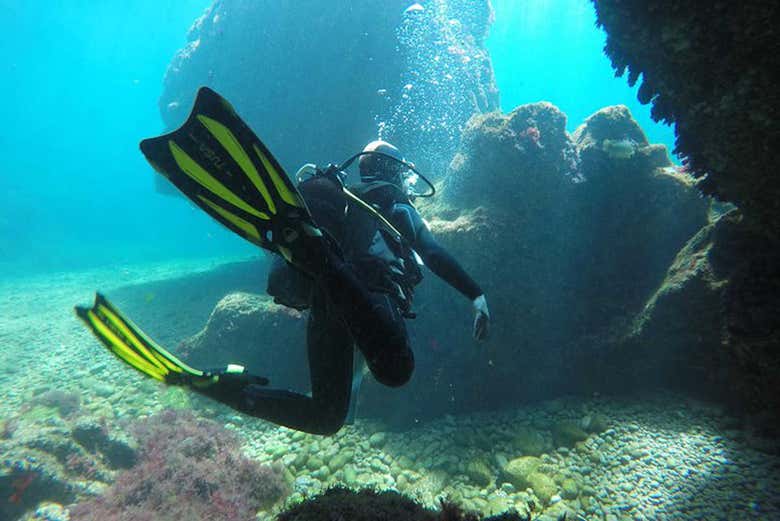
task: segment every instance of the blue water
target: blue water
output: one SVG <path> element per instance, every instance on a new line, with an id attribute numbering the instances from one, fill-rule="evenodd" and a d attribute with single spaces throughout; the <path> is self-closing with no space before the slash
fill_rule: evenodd
<path id="1" fill-rule="evenodd" d="M 121 263 L 168 256 L 213 254 L 224 247 L 235 247 L 236 242 L 181 200 L 158 195 L 153 191 L 152 172 L 137 149 L 139 140 L 163 129 L 157 107 L 164 73 L 175 52 L 184 45 L 188 27 L 211 1 L 205 0 L 139 0 L 131 2 L 0 0 L 0 68 L 3 124 L 6 131 L 0 132 L 0 148 L 5 152 L 0 174 L 4 188 L 0 194 L 0 259 L 30 271 L 67 268 L 102 263 Z"/>
<path id="2" fill-rule="evenodd" d="M 666 144 L 671 152 L 674 144 L 674 132 L 671 126 L 654 123 L 650 117 L 650 105 L 640 105 L 636 96 L 639 84 L 632 88 L 628 86 L 625 77 L 615 78 L 609 60 L 603 53 L 606 34 L 595 26 L 595 10 L 591 0 L 492 0 L 495 13 L 495 22 L 491 30 L 488 45 L 501 95 L 501 107 L 506 112 L 520 104 L 539 101 L 550 101 L 568 115 L 568 130 L 573 131 L 588 116 L 605 106 L 620 104 L 626 105 L 645 132 L 650 142 Z"/>
<path id="3" fill-rule="evenodd" d="M 3 130 L 0 134 L 0 149 L 5 153 L 0 169 L 0 265 L 5 273 L 68 269 L 103 264 L 120 264 L 175 257 L 248 254 L 254 251 L 183 200 L 154 193 L 151 170 L 137 150 L 138 141 L 162 130 L 157 104 L 165 71 L 174 53 L 186 43 L 187 29 L 211 2 L 207 0 L 138 0 L 131 2 L 0 0 L 0 68 Z M 628 105 L 653 142 L 673 143 L 672 129 L 651 122 L 648 107 L 641 106 L 623 78 L 614 78 L 607 58 L 602 53 L 604 34 L 594 26 L 594 9 L 588 0 L 493 0 L 496 16 L 489 42 L 504 111 L 520 104 L 547 99 L 569 115 L 569 130 L 573 130 L 584 118 L 603 106 L 621 103 Z"/>

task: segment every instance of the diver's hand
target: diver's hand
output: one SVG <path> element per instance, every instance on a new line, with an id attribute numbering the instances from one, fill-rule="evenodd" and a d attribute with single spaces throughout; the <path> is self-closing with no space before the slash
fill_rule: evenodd
<path id="1" fill-rule="evenodd" d="M 475 312 L 475 317 L 473 329 L 473 336 L 475 340 L 482 341 L 487 338 L 489 330 L 490 316 L 485 296 L 483 294 L 472 301 Z"/>

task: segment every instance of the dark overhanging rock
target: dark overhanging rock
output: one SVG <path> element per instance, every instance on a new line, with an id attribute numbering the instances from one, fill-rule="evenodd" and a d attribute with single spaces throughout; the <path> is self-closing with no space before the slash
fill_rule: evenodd
<path id="1" fill-rule="evenodd" d="M 652 118 L 676 124 L 677 136 L 676 151 L 684 156 L 704 193 L 736 204 L 743 210 L 747 224 L 760 227 L 774 241 L 780 240 L 780 182 L 775 175 L 777 151 L 780 147 L 780 105 L 777 101 L 776 71 L 780 69 L 780 53 L 776 51 L 778 4 L 764 1 L 689 3 L 672 0 L 594 0 L 598 24 L 607 31 L 606 51 L 618 76 L 628 72 L 628 81 L 631 86 L 642 76 L 638 99 L 643 103 L 652 102 Z"/>

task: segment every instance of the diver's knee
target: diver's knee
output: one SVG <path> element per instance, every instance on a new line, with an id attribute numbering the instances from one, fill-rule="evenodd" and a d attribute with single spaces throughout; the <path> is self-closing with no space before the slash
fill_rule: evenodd
<path id="1" fill-rule="evenodd" d="M 411 378 L 414 368 L 414 360 L 411 354 L 408 356 L 404 356 L 384 365 L 383 367 L 372 370 L 375 378 L 384 385 L 391 387 L 399 387 L 405 385 Z"/>

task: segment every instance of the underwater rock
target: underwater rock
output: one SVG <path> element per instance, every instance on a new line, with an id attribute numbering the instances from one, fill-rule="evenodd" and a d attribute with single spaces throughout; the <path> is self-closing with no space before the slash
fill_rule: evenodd
<path id="1" fill-rule="evenodd" d="M 218 301 L 228 293 L 237 292 L 255 292 L 265 287 L 268 268 L 267 263 L 260 259 L 217 264 L 211 269 L 122 287 L 111 292 L 112 301 L 138 324 L 143 326 L 152 337 L 163 346 L 170 346 L 176 355 L 179 348 L 173 349 L 183 340 L 197 333 L 203 326 Z"/>
<path id="2" fill-rule="evenodd" d="M 774 376 L 780 372 L 780 356 L 770 347 L 780 341 L 780 330 L 773 311 L 780 307 L 780 256 L 763 234 L 746 224 L 739 210 L 733 210 L 705 227 L 680 250 L 665 278 L 623 335 L 617 338 L 598 363 L 605 363 L 599 374 L 609 376 L 606 381 L 623 390 L 645 385 L 670 385 L 715 398 L 739 408 L 766 413 L 771 420 L 764 422 L 770 433 L 776 433 L 774 426 L 780 412 L 780 399 L 775 391 Z"/>
<path id="3" fill-rule="evenodd" d="M 541 102 L 519 106 L 508 114 L 492 113 L 474 116 L 463 131 L 461 147 L 451 162 L 444 186 L 449 204 L 456 207 L 468 209 L 483 205 L 511 208 L 517 206 L 517 199 L 527 195 L 549 202 L 559 197 L 565 198 L 565 193 L 578 169 L 577 152 L 565 129 L 567 117 L 551 103 Z"/>
<path id="4" fill-rule="evenodd" d="M 55 409 L 39 405 L 29 409 L 25 409 L 6 421 L 12 421 L 13 426 L 0 441 L 0 519 L 7 520 L 19 519 L 24 513 L 31 513 L 42 504 L 49 503 L 70 504 L 95 480 L 111 480 L 112 473 L 100 455 L 89 454 L 72 436 L 72 419 L 61 419 Z"/>
<path id="5" fill-rule="evenodd" d="M 136 461 L 136 449 L 133 442 L 122 433 L 112 432 L 105 425 L 90 418 L 85 418 L 78 421 L 72 430 L 72 438 L 88 451 L 94 453 L 100 453 L 109 467 L 113 469 L 128 468 L 134 465 Z"/>
<path id="6" fill-rule="evenodd" d="M 628 166 L 633 170 L 645 170 L 672 166 L 664 145 L 650 145 L 644 133 L 625 106 L 619 105 L 603 108 L 587 118 L 581 126 L 571 135 L 576 145 L 581 159 L 586 165 L 586 176 L 609 175 L 609 161 L 622 167 Z"/>
<path id="7" fill-rule="evenodd" d="M 588 434 L 579 427 L 575 422 L 569 421 L 559 421 L 553 427 L 552 432 L 554 443 L 556 447 L 574 447 L 576 443 L 587 439 Z"/>
<path id="8" fill-rule="evenodd" d="M 354 491 L 341 487 L 334 487 L 315 497 L 310 497 L 277 514 L 276 521 L 327 521 L 335 519 L 354 521 L 398 520 L 405 521 L 523 521 L 522 517 L 516 513 L 509 512 L 499 515 L 483 518 L 473 514 L 464 512 L 459 506 L 447 501 L 442 501 L 439 511 L 426 509 L 414 500 L 395 491 L 377 491 L 368 489 Z"/>
<path id="9" fill-rule="evenodd" d="M 590 434 L 597 434 L 603 432 L 609 428 L 610 422 L 606 416 L 602 414 L 597 413 L 587 415 L 580 420 L 580 427 Z"/>
<path id="10" fill-rule="evenodd" d="M 585 181 L 577 185 L 575 218 L 581 230 L 576 239 L 584 242 L 576 248 L 580 267 L 579 280 L 574 282 L 581 297 L 571 311 L 582 318 L 591 335 L 610 336 L 634 313 L 639 312 L 664 276 L 679 249 L 703 226 L 707 224 L 708 201 L 700 197 L 689 176 L 676 170 L 671 164 L 664 146 L 650 144 L 626 107 L 614 106 L 602 109 L 587 118 L 573 134 L 581 161 L 581 173 Z M 604 141 L 629 142 L 634 153 L 629 157 L 611 157 L 609 152 L 604 150 Z"/>
<path id="11" fill-rule="evenodd" d="M 217 367 L 239 362 L 250 370 L 269 378 L 274 386 L 288 386 L 302 390 L 308 386 L 305 341 L 306 322 L 302 313 L 273 303 L 271 297 L 254 295 L 247 293 L 231 293 L 220 300 L 213 310 L 206 325 L 198 334 L 184 341 L 180 347 L 180 353 L 195 366 L 208 367 Z"/>
<path id="12" fill-rule="evenodd" d="M 482 459 L 473 459 L 466 466 L 465 473 L 468 478 L 479 487 L 486 487 L 493 481 L 494 477 L 493 473 L 489 466 Z"/>
<path id="13" fill-rule="evenodd" d="M 178 126 L 188 114 L 197 88 L 206 84 L 226 96 L 289 172 L 306 162 L 334 163 L 360 150 L 378 132 L 377 123 L 382 121 L 383 137 L 399 141 L 400 145 L 425 142 L 433 149 L 457 146 L 458 129 L 475 111 L 496 109 L 498 100 L 492 68 L 484 43 L 492 12 L 487 0 L 465 2 L 452 0 L 426 4 L 425 10 L 403 14 L 410 2 L 401 0 L 365 3 L 324 3 L 319 0 L 302 0 L 292 4 L 246 0 L 216 1 L 191 27 L 186 47 L 179 51 L 168 67 L 159 106 L 166 129 Z M 429 121 L 449 120 L 448 129 L 427 129 L 424 124 Z M 463 15 L 457 24 L 450 24 L 454 9 Z M 444 65 L 458 64 L 448 79 Z M 432 103 L 433 99 L 446 99 L 449 103 Z M 437 62 L 426 60 L 438 54 Z M 404 89 L 404 84 L 413 84 L 413 89 Z M 420 62 L 428 66 L 417 70 Z M 458 96 L 449 100 L 451 92 Z"/>
<path id="14" fill-rule="evenodd" d="M 549 504 L 551 499 L 557 493 L 557 486 L 554 480 L 545 474 L 538 472 L 533 472 L 527 476 L 528 487 L 532 488 L 536 497 L 540 499 L 545 505 Z"/>
<path id="15" fill-rule="evenodd" d="M 565 478 L 561 484 L 561 491 L 563 498 L 568 499 L 574 499 L 578 496 L 579 492 L 579 486 L 576 480 L 569 478 Z"/>
<path id="16" fill-rule="evenodd" d="M 776 154 L 780 147 L 780 107 L 777 102 L 774 76 L 780 67 L 780 55 L 773 49 L 778 37 L 778 26 L 771 21 L 778 17 L 778 5 L 760 0 L 750 0 L 736 4 L 725 2 L 697 4 L 696 8 L 684 9 L 676 0 L 594 0 L 598 23 L 607 33 L 606 51 L 618 76 L 628 72 L 628 83 L 632 85 L 642 78 L 637 98 L 643 103 L 652 103 L 653 119 L 676 124 L 676 151 L 686 158 L 688 168 L 699 181 L 698 185 L 705 194 L 736 203 L 743 211 L 748 222 L 758 226 L 775 244 L 780 238 L 780 181 L 776 175 Z"/>
<path id="17" fill-rule="evenodd" d="M 438 414 L 512 406 L 528 400 L 547 399 L 567 393 L 591 392 L 593 383 L 579 376 L 600 370 L 604 362 L 578 356 L 584 345 L 602 345 L 621 331 L 643 307 L 665 275 L 677 252 L 707 221 L 708 202 L 700 197 L 690 178 L 673 170 L 663 147 L 651 145 L 625 107 L 609 107 L 589 117 L 572 137 L 566 133 L 566 115 L 549 103 L 522 105 L 507 115 L 496 113 L 473 116 L 463 133 L 462 142 L 438 197 L 418 204 L 438 241 L 452 253 L 486 291 L 494 326 L 486 350 L 474 344 L 464 320 L 471 312 L 468 302 L 454 297 L 453 290 L 431 275 L 418 289 L 415 302 L 421 319 L 409 323 L 415 339 L 416 373 L 408 386 L 390 391 L 367 380 L 361 394 L 361 411 L 401 425 Z M 637 147 L 631 158 L 612 157 L 602 149 L 604 139 L 634 141 Z"/>
<path id="18" fill-rule="evenodd" d="M 544 437 L 538 431 L 528 427 L 519 427 L 516 431 L 511 444 L 518 449 L 523 455 L 539 456 L 548 449 L 548 444 Z"/>
<path id="19" fill-rule="evenodd" d="M 35 395 L 30 402 L 33 405 L 40 405 L 54 409 L 56 409 L 61 417 L 67 417 L 77 412 L 81 405 L 81 398 L 77 393 L 67 391 L 60 389 L 50 389 Z"/>
<path id="20" fill-rule="evenodd" d="M 738 205 L 742 222 L 731 230 L 745 235 L 729 239 L 755 248 L 743 250 L 744 256 L 733 250 L 727 254 L 736 279 L 722 277 L 723 285 L 710 293 L 725 311 L 722 316 L 707 307 L 694 280 L 681 292 L 667 292 L 668 300 L 677 301 L 672 307 L 679 307 L 689 290 L 695 306 L 727 328 L 722 339 L 726 344 L 707 343 L 718 339 L 717 327 L 690 336 L 691 326 L 685 324 L 674 342 L 687 336 L 695 348 L 683 355 L 685 367 L 710 382 L 704 386 L 711 395 L 730 395 L 723 399 L 739 402 L 753 411 L 769 411 L 772 416 L 780 415 L 777 393 L 768 389 L 768 374 L 778 375 L 778 357 L 766 346 L 776 341 L 780 333 L 767 317 L 777 314 L 777 253 L 780 249 L 780 181 L 776 175 L 776 153 L 780 146 L 779 116 L 774 77 L 780 65 L 780 55 L 772 49 L 777 37 L 777 25 L 768 21 L 777 18 L 778 5 L 755 0 L 733 4 L 719 2 L 699 5 L 694 9 L 679 9 L 679 3 L 670 0 L 638 1 L 596 0 L 597 23 L 608 33 L 605 50 L 618 74 L 628 73 L 628 82 L 632 85 L 642 76 L 639 101 L 653 104 L 652 117 L 676 125 L 676 151 L 685 158 L 685 167 L 697 180 L 697 186 L 705 193 Z M 699 378 L 677 378 L 679 371 L 668 378 L 695 386 Z M 700 278 L 699 287 L 712 286 Z M 698 325 L 705 323 L 693 314 Z"/>
<path id="21" fill-rule="evenodd" d="M 372 448 L 376 448 L 381 447 L 385 442 L 386 438 L 386 434 L 383 432 L 377 432 L 372 434 L 369 438 L 369 442 Z"/>
<path id="22" fill-rule="evenodd" d="M 0 465 L 0 519 L 7 520 L 19 519 L 22 515 L 35 509 L 42 503 L 48 502 L 66 504 L 72 503 L 76 497 L 76 488 L 70 484 L 61 464 L 51 455 L 44 452 L 27 449 L 18 451 L 14 450 L 8 451 L 2 450 L 3 460 Z"/>
<path id="23" fill-rule="evenodd" d="M 522 456 L 509 461 L 502 469 L 503 475 L 505 480 L 510 483 L 518 490 L 523 490 L 529 486 L 529 476 L 537 470 L 542 463 L 540 458 L 532 456 Z"/>

